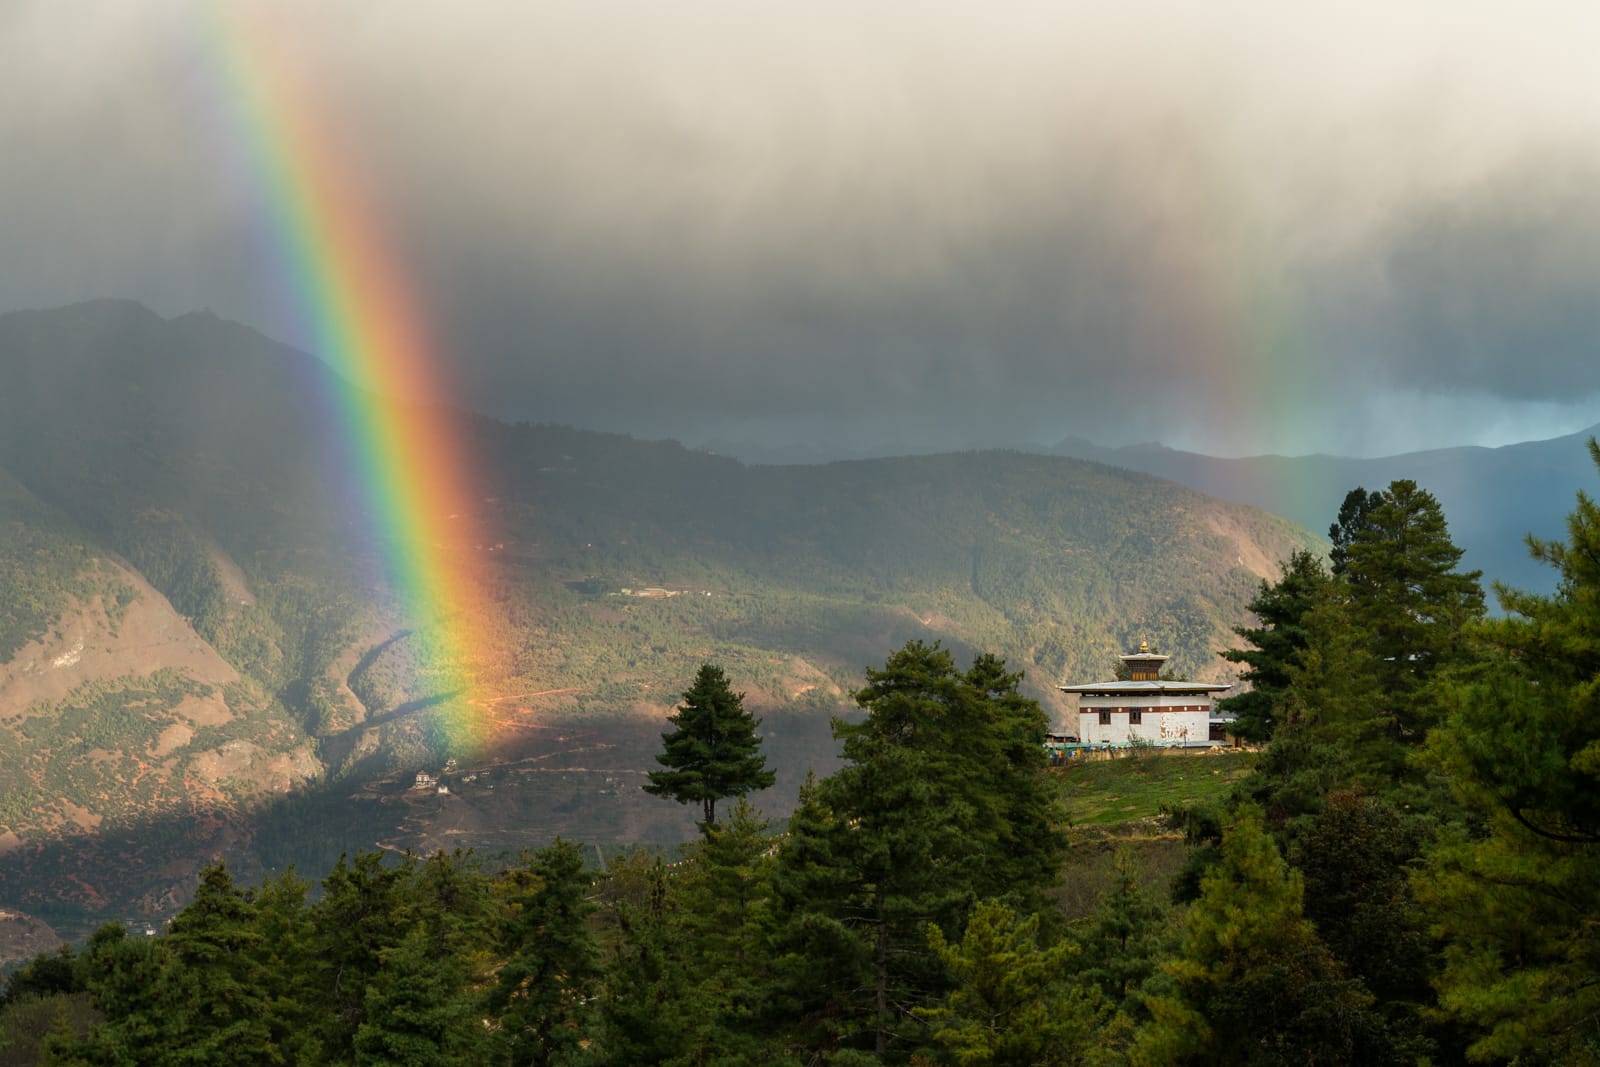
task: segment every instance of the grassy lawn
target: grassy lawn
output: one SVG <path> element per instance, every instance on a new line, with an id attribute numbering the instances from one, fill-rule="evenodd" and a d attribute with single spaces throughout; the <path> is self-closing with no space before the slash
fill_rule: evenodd
<path id="1" fill-rule="evenodd" d="M 1078 827 L 1105 827 L 1158 816 L 1162 808 L 1217 798 L 1225 795 L 1234 783 L 1250 773 L 1257 754 L 1238 750 L 1203 751 L 1149 751 L 1108 760 L 1068 763 L 1056 772 L 1071 824 Z"/>

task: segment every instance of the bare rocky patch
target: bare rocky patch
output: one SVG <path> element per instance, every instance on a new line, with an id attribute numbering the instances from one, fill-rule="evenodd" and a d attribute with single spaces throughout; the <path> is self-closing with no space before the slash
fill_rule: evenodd
<path id="1" fill-rule="evenodd" d="M 194 735 L 194 729 L 186 724 L 176 723 L 161 731 L 150 750 L 151 755 L 157 758 L 165 757 L 181 749 L 188 744 Z"/>
<path id="2" fill-rule="evenodd" d="M 1221 508 L 1206 508 L 1203 518 L 1208 529 L 1231 542 L 1236 550 L 1236 563 L 1257 576 L 1270 581 L 1276 580 L 1279 575 L 1279 550 L 1268 550 L 1257 541 L 1233 511 Z"/>
<path id="3" fill-rule="evenodd" d="M 137 597 L 122 610 L 120 619 L 113 621 L 100 595 L 72 603 L 52 633 L 24 647 L 8 662 L 0 665 L 0 719 L 13 718 L 38 702 L 58 703 L 79 687 L 98 681 L 146 675 L 163 668 L 173 669 L 196 681 L 218 686 L 238 681 L 238 673 L 201 637 L 161 594 L 135 572 L 118 563 L 102 563 L 116 579 L 135 589 Z"/>

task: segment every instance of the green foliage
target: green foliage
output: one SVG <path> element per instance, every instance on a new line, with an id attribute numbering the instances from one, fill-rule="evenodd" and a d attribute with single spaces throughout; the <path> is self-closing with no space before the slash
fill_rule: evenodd
<path id="1" fill-rule="evenodd" d="M 1043 743 L 1048 723 L 1038 704 L 1020 693 L 1021 673 L 1006 672 L 1004 661 L 990 654 L 979 654 L 965 673 L 958 672 L 948 651 L 914 641 L 890 656 L 882 669 L 867 669 L 867 686 L 855 695 L 867 718 L 856 724 L 837 719 L 834 728 L 848 765 L 835 779 L 841 809 L 866 818 L 880 814 L 884 806 L 872 794 L 881 786 L 873 780 L 877 762 L 908 759 L 924 782 L 938 792 L 943 809 L 941 833 L 954 833 L 964 842 L 946 861 L 972 864 L 960 874 L 980 897 L 1043 887 L 1053 880 L 1066 844 L 1060 828 L 1064 817 L 1048 778 Z"/>
<path id="2" fill-rule="evenodd" d="M 1233 633 L 1252 647 L 1228 649 L 1220 654 L 1228 661 L 1247 665 L 1240 677 L 1251 689 L 1216 702 L 1217 712 L 1236 716 L 1233 732 L 1250 741 L 1265 741 L 1271 737 L 1290 686 L 1290 669 L 1301 665 L 1301 657 L 1310 640 L 1306 623 L 1329 579 L 1319 558 L 1307 551 L 1298 551 L 1282 564 L 1279 581 L 1270 584 L 1264 580 L 1248 608 L 1257 616 L 1257 627 L 1235 627 Z"/>
<path id="3" fill-rule="evenodd" d="M 1424 915 L 1410 889 L 1409 875 L 1428 834 L 1419 819 L 1389 801 L 1340 790 L 1329 795 L 1324 808 L 1293 839 L 1291 860 L 1305 881 L 1304 912 L 1336 959 L 1376 997 L 1376 1010 L 1384 1017 L 1392 1043 L 1415 1059 L 1431 1054 L 1422 1021 L 1434 999 L 1431 986 L 1433 955 L 1426 933 Z"/>
<path id="4" fill-rule="evenodd" d="M 506 959 L 488 996 L 488 1004 L 500 1017 L 497 1041 L 511 1064 L 542 1066 L 567 1062 L 580 1044 L 582 1021 L 600 973 L 598 950 L 585 918 L 595 909 L 587 896 L 593 878 L 585 871 L 579 846 L 560 840 L 534 855 L 528 867 L 529 885 L 509 898 L 510 912 L 500 934 Z"/>
<path id="5" fill-rule="evenodd" d="M 1080 955 L 1076 963 L 1078 984 L 1093 989 L 1101 1000 L 1122 1020 L 1121 1029 L 1128 1030 L 1147 1019 L 1144 995 L 1158 980 L 1160 961 L 1175 949 L 1173 920 L 1168 908 L 1143 886 L 1130 853 L 1125 850 L 1118 853 L 1113 885 L 1103 894 L 1091 918 L 1072 933 Z"/>
<path id="6" fill-rule="evenodd" d="M 694 995 L 695 1008 L 685 1016 L 695 1022 L 687 1058 L 695 1060 L 741 1048 L 754 1052 L 751 1024 L 759 994 L 756 976 L 764 954 L 760 925 L 766 907 L 773 840 L 767 833 L 767 822 L 741 798 L 725 825 L 718 826 L 692 849 L 678 875 L 676 921 L 672 936 L 685 955 L 685 978 Z"/>
<path id="7" fill-rule="evenodd" d="M 1329 526 L 1328 536 L 1331 546 L 1329 556 L 1333 577 L 1344 578 L 1348 569 L 1352 546 L 1361 535 L 1372 528 L 1371 514 L 1385 503 L 1385 494 L 1380 491 L 1369 492 L 1358 486 L 1347 493 L 1339 508 L 1335 522 Z"/>
<path id="8" fill-rule="evenodd" d="M 1303 880 L 1283 862 L 1257 815 L 1247 812 L 1224 831 L 1221 862 L 1203 879 L 1200 897 L 1187 913 L 1181 956 L 1164 965 L 1176 988 L 1147 998 L 1152 1020 L 1139 1034 L 1132 1059 L 1139 1064 L 1276 1064 L 1388 1062 L 1380 1021 L 1370 1012 L 1371 996 L 1345 976 L 1302 913 Z"/>
<path id="9" fill-rule="evenodd" d="M 1389 797 L 1405 791 L 1404 803 L 1435 807 L 1443 798 L 1413 758 L 1439 715 L 1433 677 L 1471 658 L 1466 628 L 1484 613 L 1477 572 L 1457 573 L 1461 551 L 1452 544 L 1438 501 L 1409 481 L 1399 480 L 1381 494 L 1364 494 L 1357 518 L 1341 517 L 1341 525 L 1349 525 L 1342 569 L 1332 581 L 1312 585 L 1309 597 L 1297 605 L 1300 646 L 1284 671 L 1289 683 L 1274 699 L 1274 738 L 1252 792 L 1276 824 L 1321 809 L 1323 795 L 1333 789 L 1352 784 Z"/>
<path id="10" fill-rule="evenodd" d="M 1056 874 L 1064 846 L 1057 803 L 1045 778 L 1042 711 L 1016 691 L 1019 678 L 992 656 L 979 656 L 967 672 L 958 672 L 948 651 L 913 641 L 867 674 L 868 685 L 856 695 L 867 716 L 860 723 L 834 722 L 847 765 L 825 781 L 803 791 L 773 878 L 776 997 L 789 1011 L 820 1020 L 797 1039 L 809 1048 L 842 1047 L 883 1055 L 917 1041 L 916 1008 L 931 1006 L 944 981 L 926 939 L 927 924 L 959 931 L 974 900 L 1005 895 L 1031 905 Z"/>
<path id="11" fill-rule="evenodd" d="M 101 1018 L 92 1006 L 88 992 L 58 992 L 46 995 L 28 996 L 0 1008 L 0 1067 L 26 1067 L 60 1061 L 50 1059 L 49 1046 L 68 1047 L 82 1039 Z"/>
<path id="12" fill-rule="evenodd" d="M 995 901 L 981 901 L 974 907 L 961 940 L 952 944 L 937 925 L 927 927 L 929 947 L 951 975 L 951 990 L 939 1005 L 917 1011 L 931 1026 L 933 1041 L 958 1064 L 980 1067 L 1007 1064 L 1051 1065 L 1080 1063 L 1091 1038 L 1092 1010 L 1089 998 L 1068 985 L 1068 966 L 1077 946 L 1064 941 L 1047 948 L 1041 944 L 1038 915 L 1023 917 Z"/>
<path id="13" fill-rule="evenodd" d="M 683 980 L 679 952 L 682 942 L 670 932 L 671 910 L 668 868 L 659 855 L 640 849 L 611 858 L 598 885 L 597 940 L 606 954 L 604 982 L 606 992 L 599 1060 L 607 1064 L 665 1063 L 680 1055 L 689 1043 L 685 1032 L 692 1028 L 693 986 Z"/>
<path id="14" fill-rule="evenodd" d="M 1486 663 L 1463 674 L 1449 690 L 1447 718 L 1430 739 L 1430 756 L 1449 776 L 1462 802 L 1486 823 L 1482 836 L 1454 835 L 1434 850 L 1419 889 L 1448 948 L 1440 1001 L 1453 1016 L 1479 1033 L 1468 1052 L 1475 1061 L 1591 1062 L 1600 1057 L 1600 989 L 1593 980 L 1600 963 L 1600 757 L 1600 506 L 1580 491 L 1564 544 L 1529 540 L 1534 556 L 1559 570 L 1560 583 L 1551 597 L 1499 590 L 1506 617 L 1482 623 L 1476 634 L 1488 646 Z M 1600 470 L 1600 445 L 1590 440 L 1590 454 Z"/>
<path id="15" fill-rule="evenodd" d="M 601 893 L 607 921 L 615 927 L 615 943 L 606 973 L 603 1036 L 598 1046 L 601 1062 L 619 1064 L 773 1062 L 782 1055 L 757 1022 L 766 957 L 764 924 L 773 839 L 766 834 L 766 823 L 742 798 L 728 817 L 670 867 L 643 852 L 612 862 Z"/>
<path id="16" fill-rule="evenodd" d="M 172 1001 L 172 952 L 165 939 L 129 938 L 120 924 L 107 924 L 95 932 L 81 958 L 84 980 L 95 1008 L 106 1018 L 81 1041 L 61 1048 L 60 1058 L 68 1064 L 129 1063 L 163 1063 L 173 1049 L 189 1009 Z"/>
<path id="17" fill-rule="evenodd" d="M 164 1001 L 184 1008 L 170 1013 L 165 1024 L 169 1061 L 211 1064 L 281 1062 L 281 1049 L 294 1030 L 271 995 L 271 976 L 258 970 L 262 947 L 254 903 L 234 883 L 221 864 L 205 868 L 194 899 L 173 922 L 165 943 L 172 953 L 171 966 L 164 975 Z"/>
<path id="18" fill-rule="evenodd" d="M 760 723 L 743 708 L 743 693 L 733 693 L 720 666 L 702 665 L 693 685 L 683 693 L 683 703 L 669 719 L 675 730 L 662 735 L 664 750 L 656 760 L 669 770 L 649 772 L 645 793 L 672 798 L 681 804 L 696 800 L 703 805 L 702 831 L 709 833 L 715 825 L 715 805 L 718 800 L 771 787 L 777 776 L 767 769 L 756 730 Z"/>
<path id="19" fill-rule="evenodd" d="M 73 599 L 86 597 L 94 587 L 92 576 L 96 563 L 81 535 L 76 533 L 70 522 L 36 499 L 0 469 L 0 665 L 7 662 L 28 643 L 46 635 L 57 623 Z"/>
<path id="20" fill-rule="evenodd" d="M 1462 659 L 1461 629 L 1485 613 L 1479 571 L 1457 572 L 1462 552 L 1451 542 L 1443 512 L 1434 496 L 1407 479 L 1392 482 L 1349 545 L 1345 576 L 1351 588 L 1352 622 L 1367 635 L 1381 683 L 1395 706 L 1415 695 L 1434 671 Z M 1419 743 L 1430 722 L 1393 710 L 1389 731 L 1398 741 Z"/>
<path id="21" fill-rule="evenodd" d="M 809 1050 L 835 1049 L 857 1035 L 862 1025 L 860 991 L 875 982 L 870 940 L 864 940 L 862 927 L 871 915 L 860 899 L 851 836 L 860 828 L 828 805 L 813 775 L 803 785 L 772 875 L 767 954 L 769 977 L 762 1017 L 770 1030 L 787 1029 L 789 1045 Z"/>
<path id="22" fill-rule="evenodd" d="M 75 968 L 75 954 L 70 946 L 64 944 L 56 953 L 39 953 L 31 961 L 9 975 L 0 991 L 0 1008 L 25 999 L 35 999 L 80 992 L 83 987 Z"/>
<path id="23" fill-rule="evenodd" d="M 59 1043 L 80 1040 L 100 1018 L 92 1006 L 77 964 L 77 956 L 70 946 L 64 946 L 55 953 L 42 953 L 10 975 L 0 990 L 0 1067 L 24 1067 L 43 1062 L 47 1042 L 54 1036 Z"/>
<path id="24" fill-rule="evenodd" d="M 323 895 L 310 910 L 314 928 L 313 957 L 317 962 L 317 979 L 324 1011 L 319 1021 L 317 1038 L 327 1050 L 349 1049 L 366 1018 L 366 989 L 380 972 L 384 952 L 400 943 L 406 931 L 408 917 L 404 911 L 406 868 L 386 865 L 382 853 L 362 853 L 349 862 L 344 856 L 323 881 Z"/>
<path id="25" fill-rule="evenodd" d="M 399 1067 L 448 1067 L 459 1064 L 487 1062 L 489 1037 L 474 1015 L 475 1000 L 468 989 L 464 957 L 437 949 L 444 936 L 425 920 L 409 931 L 397 945 L 383 951 L 381 969 L 367 987 L 363 1007 L 365 1018 L 354 1035 L 354 1062 L 360 1067 L 395 1065 Z"/>

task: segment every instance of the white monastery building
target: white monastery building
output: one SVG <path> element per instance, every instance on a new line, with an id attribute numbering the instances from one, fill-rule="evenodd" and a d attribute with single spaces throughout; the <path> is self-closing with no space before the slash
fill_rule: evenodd
<path id="1" fill-rule="evenodd" d="M 1138 652 L 1119 656 L 1127 668 L 1128 679 L 1058 686 L 1062 692 L 1079 695 L 1078 738 L 1081 744 L 1125 745 L 1134 742 L 1173 747 L 1200 747 L 1226 743 L 1226 722 L 1215 714 L 1212 694 L 1232 688 L 1227 684 L 1161 680 L 1160 671 L 1169 656 L 1151 652 L 1143 641 Z"/>

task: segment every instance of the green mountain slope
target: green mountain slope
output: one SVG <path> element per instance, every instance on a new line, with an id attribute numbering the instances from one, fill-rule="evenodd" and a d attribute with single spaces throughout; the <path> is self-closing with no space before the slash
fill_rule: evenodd
<path id="1" fill-rule="evenodd" d="M 163 320 L 135 304 L 106 302 L 0 318 L 0 592 L 0 672 L 57 659 L 71 631 L 112 652 L 81 660 L 22 708 L 0 688 L 0 746 L 26 747 L 40 765 L 1 765 L 0 890 L 33 907 L 61 900 L 150 909 L 183 889 L 194 861 L 222 851 L 248 871 L 296 861 L 320 870 L 345 847 L 538 844 L 556 832 L 601 841 L 682 838 L 693 814 L 644 796 L 636 787 L 658 744 L 659 720 L 703 661 L 719 662 L 766 724 L 780 783 L 758 803 L 782 814 L 806 768 L 832 759 L 826 716 L 846 711 L 863 668 L 913 637 L 999 652 L 1028 674 L 1027 689 L 1060 714 L 1057 681 L 1105 676 L 1116 653 L 1148 637 L 1173 654 L 1176 670 L 1210 679 L 1260 577 L 1313 536 L 1285 521 L 1144 475 L 1071 459 L 996 452 L 761 469 L 668 443 L 460 416 L 491 489 L 479 518 L 495 539 L 484 656 L 490 688 L 478 710 L 519 727 L 471 765 L 442 720 L 424 642 L 395 611 L 381 578 L 381 539 L 352 484 L 337 416 L 349 388 L 315 360 L 208 315 Z M 188 658 L 136 660 L 113 615 L 137 610 L 170 618 Z M 449 795 L 412 789 L 418 769 L 446 775 Z M 52 771 L 66 752 L 87 754 Z"/>

